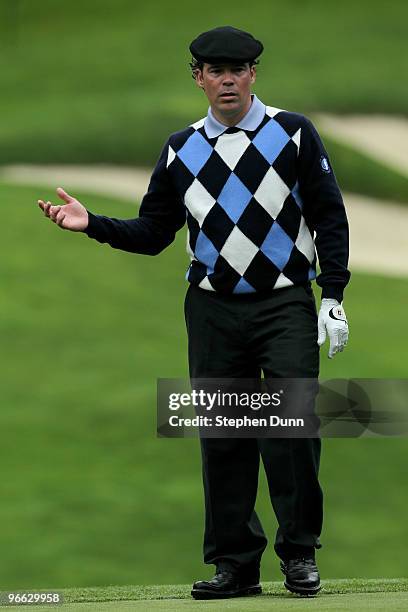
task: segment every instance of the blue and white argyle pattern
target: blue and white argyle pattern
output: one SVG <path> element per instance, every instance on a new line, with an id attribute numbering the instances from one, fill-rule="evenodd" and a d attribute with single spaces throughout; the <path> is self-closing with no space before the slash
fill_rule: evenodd
<path id="1" fill-rule="evenodd" d="M 299 189 L 297 167 L 301 133 L 301 124 L 293 120 L 294 114 L 272 107 L 264 106 L 255 96 L 249 116 L 234 128 L 227 128 L 218 123 L 210 111 L 208 116 L 170 138 L 168 146 L 167 168 L 186 207 L 188 230 L 187 251 L 191 259 L 186 279 L 202 288 L 223 293 L 248 293 L 303 283 L 316 277 L 316 256 L 313 238 L 302 213 L 303 204 Z"/>

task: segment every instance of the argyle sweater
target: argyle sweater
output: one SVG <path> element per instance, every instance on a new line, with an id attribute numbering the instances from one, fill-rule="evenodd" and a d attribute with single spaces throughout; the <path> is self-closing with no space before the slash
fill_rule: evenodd
<path id="1" fill-rule="evenodd" d="M 191 261 L 186 276 L 189 282 L 206 290 L 227 294 L 263 292 L 292 285 L 307 284 L 316 277 L 316 251 L 321 271 L 316 281 L 322 288 L 322 297 L 332 297 L 341 301 L 350 276 L 347 266 L 348 260 L 348 222 L 341 194 L 326 151 L 316 130 L 309 119 L 299 114 L 264 105 L 255 95 L 247 115 L 232 129 L 217 121 L 210 108 L 207 116 L 182 131 L 172 134 L 165 145 L 152 175 L 148 190 L 142 201 L 138 218 L 125 220 L 89 214 L 88 236 L 116 248 L 136 253 L 156 255 L 173 242 L 176 232 L 187 222 L 188 229 L 187 250 Z"/>

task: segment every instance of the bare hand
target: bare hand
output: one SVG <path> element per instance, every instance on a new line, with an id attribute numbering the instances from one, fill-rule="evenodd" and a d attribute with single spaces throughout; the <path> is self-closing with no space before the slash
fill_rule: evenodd
<path id="1" fill-rule="evenodd" d="M 38 200 L 38 205 L 44 211 L 45 216 L 49 218 L 61 228 L 73 231 L 84 231 L 88 225 L 88 214 L 86 208 L 77 200 L 59 187 L 56 191 L 58 196 L 66 203 L 62 205 L 54 205 L 50 202 L 45 202 L 42 200 Z"/>

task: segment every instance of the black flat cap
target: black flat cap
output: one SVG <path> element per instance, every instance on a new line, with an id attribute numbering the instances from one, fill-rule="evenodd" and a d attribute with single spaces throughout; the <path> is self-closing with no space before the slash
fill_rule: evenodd
<path id="1" fill-rule="evenodd" d="M 196 60 L 208 63 L 213 63 L 222 61 L 245 62 L 254 60 L 263 52 L 263 46 L 261 42 L 257 40 L 249 33 L 230 26 L 224 26 L 215 28 L 201 34 L 191 43 L 189 48 L 192 55 Z"/>

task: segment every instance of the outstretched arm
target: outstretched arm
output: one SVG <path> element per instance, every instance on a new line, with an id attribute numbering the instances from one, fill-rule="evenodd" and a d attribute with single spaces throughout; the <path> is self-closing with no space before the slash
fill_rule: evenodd
<path id="1" fill-rule="evenodd" d="M 102 243 L 107 243 L 114 248 L 141 254 L 154 255 L 158 254 L 174 241 L 176 232 L 185 224 L 186 214 L 184 205 L 174 186 L 167 170 L 168 143 L 163 150 L 152 175 L 148 190 L 142 201 L 139 212 L 139 217 L 131 219 L 117 219 L 94 214 L 89 211 L 79 202 L 60 188 L 56 192 L 67 203 L 62 206 L 54 206 L 49 202 L 39 201 L 39 205 L 47 216 L 64 229 L 69 229 L 73 231 L 83 231 L 90 237 Z"/>

